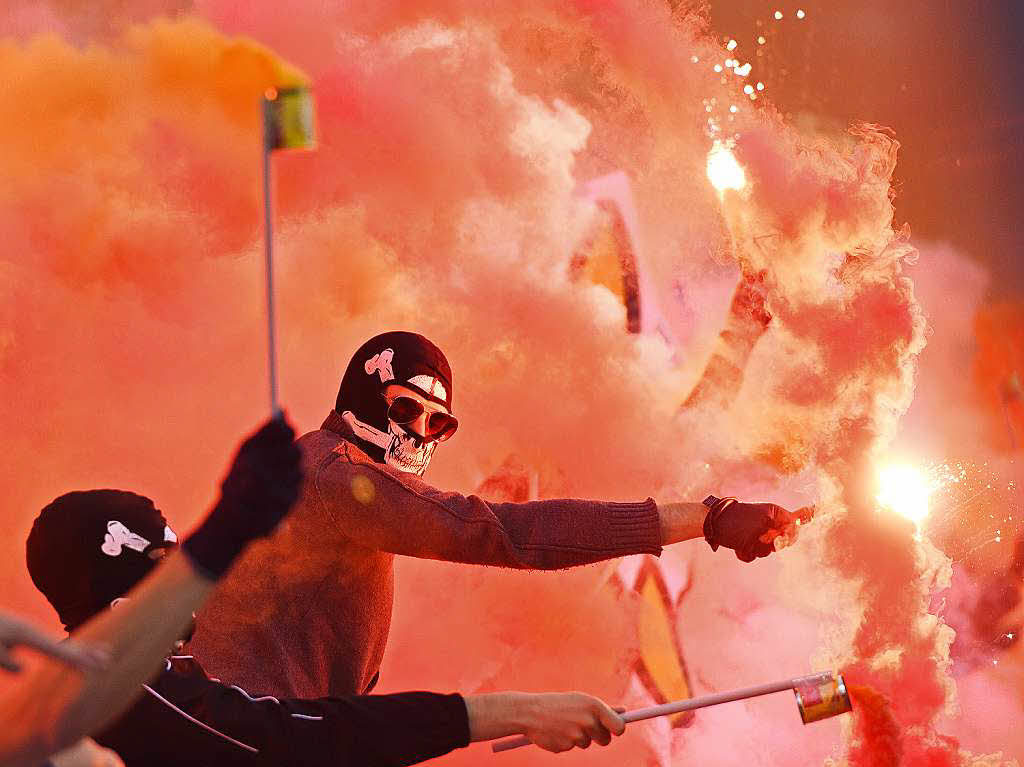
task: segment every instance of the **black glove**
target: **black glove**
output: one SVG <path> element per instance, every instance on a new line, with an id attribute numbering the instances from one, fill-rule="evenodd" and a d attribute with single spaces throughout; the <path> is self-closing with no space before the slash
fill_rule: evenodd
<path id="1" fill-rule="evenodd" d="M 720 546 L 733 549 L 740 560 L 746 562 L 771 554 L 774 550 L 774 537 L 786 534 L 793 529 L 797 516 L 775 504 L 770 503 L 744 504 L 731 497 L 720 498 L 710 496 L 702 502 L 710 508 L 703 524 L 704 537 L 714 551 Z"/>
<path id="2" fill-rule="evenodd" d="M 300 462 L 301 452 L 294 442 L 294 431 L 282 415 L 270 420 L 258 431 L 243 442 L 221 487 L 221 497 L 203 523 L 183 544 L 183 548 L 200 570 L 213 579 L 219 579 L 251 540 L 270 534 L 298 498 L 302 477 Z"/>

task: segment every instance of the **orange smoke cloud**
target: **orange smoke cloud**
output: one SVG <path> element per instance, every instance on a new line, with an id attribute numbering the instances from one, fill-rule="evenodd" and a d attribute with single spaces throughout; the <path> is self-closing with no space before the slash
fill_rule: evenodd
<path id="1" fill-rule="evenodd" d="M 0 158 L 11 179 L 0 191 L 4 328 L 0 345 L 8 458 L 2 471 L 9 536 L 0 541 L 4 580 L 16 607 L 47 616 L 23 572 L 21 542 L 38 507 L 72 487 L 121 486 L 152 495 L 180 530 L 198 518 L 237 435 L 263 415 L 264 395 L 258 177 L 258 96 L 266 86 L 300 75 L 281 56 L 308 72 L 317 98 L 318 152 L 276 157 L 282 392 L 300 429 L 318 427 L 351 352 L 368 336 L 395 327 L 421 330 L 447 351 L 454 370 L 460 434 L 436 453 L 429 478 L 439 485 L 472 491 L 512 455 L 540 472 L 539 492 L 623 498 L 767 493 L 791 503 L 819 495 L 822 514 L 802 545 L 741 572 L 692 549 L 696 602 L 680 632 L 700 692 L 768 680 L 734 677 L 744 655 L 784 659 L 805 674 L 812 655 L 834 661 L 890 699 L 903 753 L 948 746 L 933 724 L 947 699 L 948 634 L 927 613 L 927 581 L 942 565 L 926 558 L 908 530 L 880 524 L 864 482 L 911 396 L 915 359 L 923 345 L 923 319 L 902 266 L 912 250 L 893 228 L 889 186 L 897 144 L 883 132 L 867 128 L 850 137 L 806 137 L 740 99 L 740 86 L 710 68 L 723 54 L 702 21 L 653 0 L 569 3 L 369 2 L 294 8 L 202 0 L 191 17 L 151 21 L 84 48 L 50 37 L 0 43 L 0 75 L 15 86 L 0 119 Z M 583 688 L 617 701 L 628 696 L 626 667 L 635 651 L 634 600 L 607 589 L 607 565 L 561 575 L 499 572 L 410 560 L 399 564 L 395 625 L 381 689 Z M 622 304 L 607 288 L 570 279 L 568 262 L 598 213 L 577 191 L 579 183 L 624 170 L 637 210 L 637 251 L 670 336 L 689 340 L 679 349 L 656 336 L 628 336 Z M 774 324 L 754 352 L 739 398 L 729 410 L 676 411 L 719 329 L 738 264 L 720 264 L 722 251 L 765 278 Z M 749 763 L 761 739 L 777 765 L 806 763 L 741 707 L 673 735 L 683 750 L 730 738 L 730 721 L 750 733 L 735 763 Z M 749 192 L 719 200 L 704 177 L 710 113 L 721 136 L 739 134 L 735 150 L 750 179 Z M 779 625 L 813 626 L 824 593 L 819 619 L 852 631 L 849 642 L 789 643 Z M 592 764 L 637 763 L 649 754 L 640 729 L 611 749 L 576 756 Z M 889 747 L 865 735 L 846 755 L 855 765 L 878 763 Z M 788 733 L 824 755 L 838 736 L 827 728 Z M 793 590 L 776 588 L 779 570 L 814 573 Z M 479 762 L 472 750 L 446 758 L 447 765 Z M 767 602 L 799 606 L 798 618 Z M 535 763 L 526 749 L 509 763 Z"/>

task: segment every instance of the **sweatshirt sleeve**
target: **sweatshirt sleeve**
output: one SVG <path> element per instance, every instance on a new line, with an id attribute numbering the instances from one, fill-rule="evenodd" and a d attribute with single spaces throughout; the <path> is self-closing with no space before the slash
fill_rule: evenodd
<path id="1" fill-rule="evenodd" d="M 559 569 L 632 554 L 661 554 L 659 511 L 653 499 L 632 503 L 561 499 L 514 503 L 490 503 L 476 496 L 437 490 L 414 476 L 368 461 L 353 460 L 347 453 L 333 453 L 316 471 L 314 492 L 327 517 L 352 541 L 365 547 L 403 555 L 465 563 L 493 565 L 525 569 Z"/>
<path id="2" fill-rule="evenodd" d="M 242 690 L 211 681 L 202 696 L 188 705 L 188 715 L 259 752 L 259 763 L 284 767 L 334 767 L 338 765 L 373 765 L 377 767 L 401 767 L 436 757 L 468 745 L 470 740 L 468 715 L 462 695 L 422 692 L 312 699 L 278 699 L 270 696 L 254 697 Z"/>

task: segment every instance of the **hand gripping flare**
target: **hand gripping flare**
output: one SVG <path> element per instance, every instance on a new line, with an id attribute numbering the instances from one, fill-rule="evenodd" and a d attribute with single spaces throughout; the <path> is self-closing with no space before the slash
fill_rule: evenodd
<path id="1" fill-rule="evenodd" d="M 622 715 L 623 720 L 628 723 L 770 694 L 787 690 L 794 692 L 802 721 L 806 724 L 852 711 L 852 706 L 842 674 L 822 673 L 737 690 L 718 693 L 630 711 Z M 531 741 L 523 735 L 495 742 L 491 749 L 495 753 L 530 745 Z"/>

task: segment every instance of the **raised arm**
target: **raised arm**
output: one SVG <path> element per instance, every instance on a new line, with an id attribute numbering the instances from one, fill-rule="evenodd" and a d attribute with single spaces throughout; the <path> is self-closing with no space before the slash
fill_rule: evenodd
<path id="1" fill-rule="evenodd" d="M 64 664 L 50 659 L 35 663 L 11 693 L 0 701 L 0 764 L 37 767 L 47 756 L 102 728 L 126 709 L 138 693 L 140 683 L 152 676 L 219 578 L 249 541 L 273 530 L 295 500 L 301 480 L 298 449 L 293 445 L 294 432 L 283 420 L 273 420 L 242 445 L 223 484 L 220 500 L 200 527 L 183 543 L 183 550 L 170 554 L 164 563 L 139 584 L 117 608 L 99 613 L 73 634 L 75 642 L 104 648 L 111 660 L 108 669 L 70 672 Z"/>
<path id="2" fill-rule="evenodd" d="M 85 624 L 74 636 L 76 641 L 93 643 L 107 649 L 112 661 L 108 671 L 69 672 L 60 662 L 48 661 L 34 664 L 11 694 L 0 700 L 0 720 L 6 724 L 0 731 L 0 764 L 37 767 L 51 754 L 96 731 L 130 705 L 140 690 L 140 683 L 157 671 L 162 660 L 215 583 L 199 573 L 183 552 L 176 552 L 155 572 L 131 593 L 131 598 L 116 609 L 106 611 Z"/>

